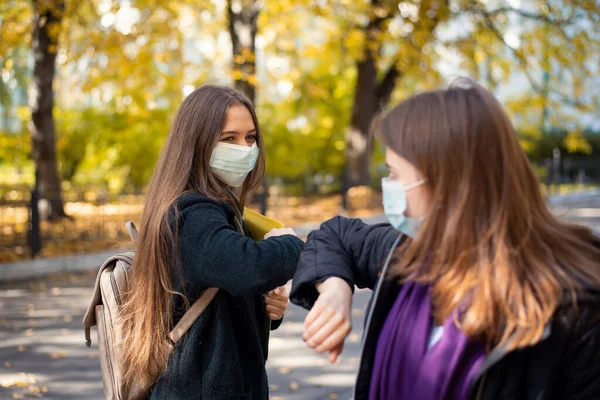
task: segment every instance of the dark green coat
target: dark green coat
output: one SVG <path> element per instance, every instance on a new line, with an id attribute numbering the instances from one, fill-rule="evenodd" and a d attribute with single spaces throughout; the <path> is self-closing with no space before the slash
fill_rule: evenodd
<path id="1" fill-rule="evenodd" d="M 288 235 L 257 242 L 237 232 L 234 223 L 235 213 L 232 207 L 197 194 L 186 194 L 177 201 L 180 216 L 178 226 L 179 257 L 185 285 L 185 293 L 192 304 L 206 287 L 216 287 L 221 289 L 209 306 L 175 348 L 166 371 L 156 384 L 150 396 L 151 399 L 258 399 L 263 400 L 268 399 L 268 385 L 265 366 L 266 358 L 265 340 L 268 332 L 265 328 L 264 294 L 286 283 L 294 274 L 303 242 L 294 236 Z M 174 323 L 178 321 L 184 312 L 183 303 L 179 296 L 175 296 Z"/>

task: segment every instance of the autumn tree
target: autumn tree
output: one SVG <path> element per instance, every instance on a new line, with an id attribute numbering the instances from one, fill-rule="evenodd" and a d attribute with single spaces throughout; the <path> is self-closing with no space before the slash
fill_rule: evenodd
<path id="1" fill-rule="evenodd" d="M 415 3 L 416 10 L 414 18 L 410 19 L 399 12 L 402 6 L 399 1 L 371 0 L 367 10 L 368 22 L 362 29 L 363 50 L 356 62 L 357 76 L 350 124 L 346 134 L 346 168 L 350 186 L 370 184 L 369 168 L 372 144 L 369 134 L 369 129 L 374 118 L 389 102 L 398 80 L 408 73 L 408 69 L 419 64 L 422 50 L 415 53 L 415 49 L 422 49 L 434 36 L 435 30 L 440 21 L 445 21 L 448 15 L 448 2 L 444 0 L 425 0 Z M 402 39 L 402 44 L 397 48 L 396 53 L 386 65 L 382 61 L 382 50 L 390 31 L 389 24 L 399 15 L 403 24 L 410 24 L 411 29 Z"/>
<path id="2" fill-rule="evenodd" d="M 521 7 L 506 5 L 506 2 L 467 0 L 457 1 L 439 0 L 402 1 L 371 0 L 367 2 L 331 1 L 315 7 L 315 15 L 326 16 L 336 21 L 338 35 L 329 35 L 328 40 L 347 47 L 347 41 L 338 38 L 352 38 L 359 52 L 347 51 L 354 59 L 356 74 L 350 120 L 346 134 L 345 155 L 348 178 L 351 186 L 369 184 L 369 164 L 372 147 L 369 131 L 372 120 L 389 102 L 395 91 L 408 82 L 427 88 L 432 82 L 436 82 L 438 73 L 438 56 L 441 51 L 452 52 L 461 56 L 463 71 L 481 79 L 483 69 L 487 70 L 483 75 L 492 88 L 518 74 L 524 74 L 533 92 L 558 103 L 589 110 L 598 100 L 591 100 L 592 94 L 583 95 L 581 90 L 594 74 L 598 73 L 598 62 L 583 61 L 591 54 L 598 54 L 599 36 L 591 27 L 599 24 L 600 8 L 592 2 L 580 1 L 560 1 L 552 2 L 532 0 Z M 515 29 L 520 30 L 518 44 L 509 40 Z M 550 75 L 550 83 L 541 80 L 544 71 Z M 429 82 L 422 86 L 418 81 Z"/>
<path id="3" fill-rule="evenodd" d="M 33 158 L 39 178 L 39 189 L 41 196 L 50 202 L 51 208 L 49 219 L 57 219 L 65 216 L 61 191 L 61 180 L 58 174 L 56 154 L 56 141 L 55 122 L 53 117 L 54 99 L 53 83 L 56 71 L 56 57 L 58 49 L 61 26 L 65 11 L 65 0 L 42 1 L 36 0 L 32 2 L 34 12 L 32 36 L 31 40 L 34 65 L 29 94 L 29 102 L 31 110 L 31 120 L 29 124 L 29 129 L 31 137 Z"/>
<path id="4" fill-rule="evenodd" d="M 259 0 L 227 0 L 228 27 L 231 39 L 232 47 L 232 73 L 235 87 L 244 93 L 253 102 L 255 102 L 256 94 L 256 61 L 255 57 L 256 53 L 256 45 L 257 23 L 260 10 Z"/>

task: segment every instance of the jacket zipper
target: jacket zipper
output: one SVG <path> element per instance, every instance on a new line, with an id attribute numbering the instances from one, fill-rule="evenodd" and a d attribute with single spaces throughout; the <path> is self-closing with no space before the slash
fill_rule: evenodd
<path id="1" fill-rule="evenodd" d="M 482 378 L 481 382 L 480 382 L 476 398 L 476 400 L 480 400 L 484 397 L 482 397 L 483 393 L 483 389 L 487 375 L 487 371 L 483 374 Z"/>
<path id="2" fill-rule="evenodd" d="M 382 270 L 376 286 L 375 290 L 373 294 L 373 301 L 371 307 L 367 316 L 367 321 L 364 328 L 365 335 L 362 341 L 359 354 L 359 366 L 360 366 L 363 357 L 369 329 L 380 292 L 390 263 L 394 252 L 399 243 L 403 236 L 399 236 L 394 243 L 387 257 L 386 261 Z M 354 390 L 354 398 L 358 398 L 357 397 L 356 389 L 357 385 L 355 385 Z M 357 382 L 361 372 L 360 367 L 357 375 Z"/>

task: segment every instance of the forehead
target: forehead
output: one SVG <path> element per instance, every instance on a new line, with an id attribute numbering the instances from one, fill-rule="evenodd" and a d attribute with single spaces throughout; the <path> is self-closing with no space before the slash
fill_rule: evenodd
<path id="1" fill-rule="evenodd" d="M 388 148 L 386 151 L 386 163 L 389 169 L 393 170 L 394 172 L 409 175 L 418 175 L 418 171 L 415 166 L 392 150 Z"/>
<path id="2" fill-rule="evenodd" d="M 405 166 L 408 162 L 394 151 L 387 148 L 386 151 L 386 162 L 389 167 L 395 168 L 399 168 L 399 169 Z"/>
<path id="3" fill-rule="evenodd" d="M 228 108 L 227 120 L 225 125 L 224 130 L 251 130 L 255 128 L 254 123 L 252 116 L 249 111 L 245 106 L 241 105 L 234 105 Z"/>

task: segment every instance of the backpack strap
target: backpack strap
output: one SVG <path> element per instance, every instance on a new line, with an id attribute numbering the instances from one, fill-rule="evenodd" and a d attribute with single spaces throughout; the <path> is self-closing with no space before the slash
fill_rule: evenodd
<path id="1" fill-rule="evenodd" d="M 132 221 L 128 221 L 127 223 L 126 221 L 126 228 L 131 239 L 134 245 L 138 237 L 138 233 L 137 229 L 135 225 Z"/>
<path id="2" fill-rule="evenodd" d="M 182 317 L 170 333 L 169 337 L 174 344 L 176 344 L 190 328 L 211 302 L 218 292 L 218 288 L 208 288 L 203 293 L 193 304 Z"/>
<path id="3" fill-rule="evenodd" d="M 169 336 L 173 344 L 176 344 L 190 328 L 197 319 L 204 311 L 215 297 L 219 289 L 214 287 L 206 289 L 203 293 L 194 303 L 186 313 L 182 317 L 170 333 Z M 227 190 L 235 205 L 234 210 L 236 214 L 235 222 L 238 232 L 245 235 L 242 225 L 242 214 L 240 210 L 237 196 L 228 188 Z M 137 237 L 137 231 L 135 236 Z"/>

